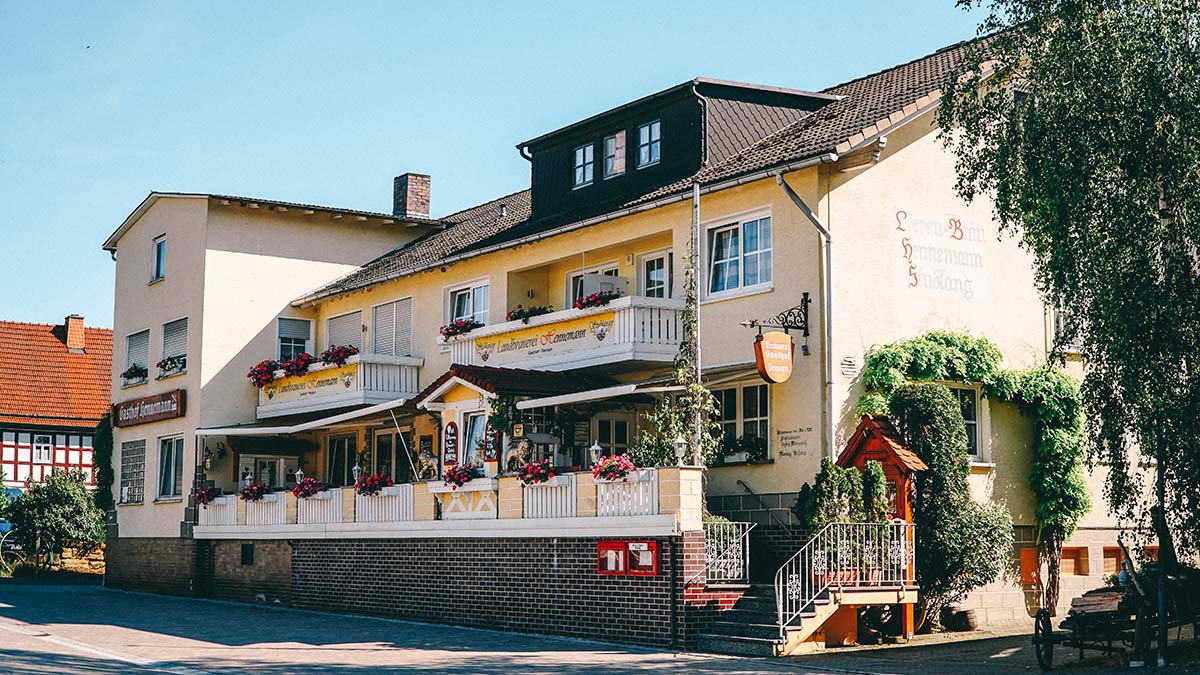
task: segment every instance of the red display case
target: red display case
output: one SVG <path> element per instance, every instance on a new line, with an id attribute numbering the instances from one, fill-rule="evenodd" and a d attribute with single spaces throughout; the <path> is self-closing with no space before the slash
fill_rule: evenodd
<path id="1" fill-rule="evenodd" d="M 653 576 L 658 574 L 658 549 L 657 542 L 651 541 L 628 541 L 627 546 L 627 560 L 628 574 L 638 576 Z"/>

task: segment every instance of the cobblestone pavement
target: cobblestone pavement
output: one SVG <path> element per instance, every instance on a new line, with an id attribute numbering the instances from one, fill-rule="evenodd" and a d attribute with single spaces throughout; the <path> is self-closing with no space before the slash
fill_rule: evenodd
<path id="1" fill-rule="evenodd" d="M 756 675 L 763 674 L 824 675 L 859 673 L 874 675 L 943 674 L 947 675 L 1037 672 L 1026 635 L 967 641 L 951 637 L 952 642 L 899 648 L 841 650 L 788 659 L 747 659 L 624 648 L 607 644 L 226 603 L 117 592 L 94 587 L 0 584 L 0 672 L 11 675 L 87 675 L 171 673 L 175 675 L 204 675 L 233 672 L 269 675 L 417 673 L 432 675 L 454 674 L 544 675 L 566 673 L 617 675 Z M 1064 673 L 1128 673 L 1128 668 L 1077 667 L 1074 654 L 1059 650 Z"/>

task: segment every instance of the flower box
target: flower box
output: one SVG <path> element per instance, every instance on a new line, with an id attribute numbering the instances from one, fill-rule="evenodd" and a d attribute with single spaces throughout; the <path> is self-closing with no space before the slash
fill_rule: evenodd
<path id="1" fill-rule="evenodd" d="M 730 464 L 737 463 L 745 463 L 749 461 L 749 452 L 736 452 L 724 455 L 724 463 Z"/>
<path id="2" fill-rule="evenodd" d="M 570 476 L 565 474 L 556 474 L 556 475 L 540 483 L 522 484 L 526 488 L 558 487 L 567 486 L 570 482 Z"/>
<path id="3" fill-rule="evenodd" d="M 265 502 L 273 502 L 280 501 L 289 493 L 283 492 L 270 492 L 263 495 L 263 497 L 258 501 Z"/>
<path id="4" fill-rule="evenodd" d="M 485 478 L 474 478 L 455 489 L 446 485 L 441 481 L 435 481 L 427 483 L 429 493 L 436 494 L 487 491 L 496 491 L 498 488 L 498 480 L 494 478 Z"/>
<path id="5" fill-rule="evenodd" d="M 599 477 L 592 479 L 597 483 L 605 483 L 609 484 L 616 483 L 643 482 L 647 482 L 654 479 L 654 471 L 650 469 L 638 469 L 630 472 L 626 477 L 620 479 L 610 480 Z"/>
<path id="6" fill-rule="evenodd" d="M 382 488 L 380 492 L 380 496 L 393 497 L 401 495 L 406 485 L 393 485 Z"/>
<path id="7" fill-rule="evenodd" d="M 334 499 L 335 497 L 340 497 L 340 489 L 334 488 L 322 491 L 307 497 L 307 499 L 322 500 L 327 500 Z"/>

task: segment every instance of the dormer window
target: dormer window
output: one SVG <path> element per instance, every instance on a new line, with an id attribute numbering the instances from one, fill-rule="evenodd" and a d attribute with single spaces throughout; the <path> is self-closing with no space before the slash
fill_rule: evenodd
<path id="1" fill-rule="evenodd" d="M 587 186 L 592 184 L 594 175 L 594 147 L 591 143 L 574 148 L 574 178 L 573 187 L 576 188 Z"/>
<path id="2" fill-rule="evenodd" d="M 661 123 L 659 119 L 638 127 L 638 168 L 656 164 L 660 161 L 661 143 Z"/>
<path id="3" fill-rule="evenodd" d="M 626 131 L 622 130 L 604 139 L 604 175 L 606 179 L 624 174 L 625 170 Z"/>

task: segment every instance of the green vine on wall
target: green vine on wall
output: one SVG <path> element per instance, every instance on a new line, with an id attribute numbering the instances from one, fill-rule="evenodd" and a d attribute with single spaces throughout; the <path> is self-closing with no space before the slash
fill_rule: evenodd
<path id="1" fill-rule="evenodd" d="M 1026 372 L 1001 369 L 1002 353 L 990 340 L 959 333 L 936 331 L 915 338 L 878 347 L 869 355 L 861 377 L 866 390 L 855 407 L 860 414 L 888 414 L 891 394 L 902 385 L 916 381 L 949 381 L 980 385 L 983 395 L 995 401 L 1013 404 L 1035 423 L 1035 441 L 1029 483 L 1036 500 L 1035 517 L 1038 527 L 1039 558 L 1047 564 L 1048 576 L 1044 585 L 1046 606 L 1052 608 L 1057 604 L 1061 547 L 1091 506 L 1084 473 L 1087 445 L 1082 422 L 1083 404 L 1078 383 L 1049 362 Z"/>

